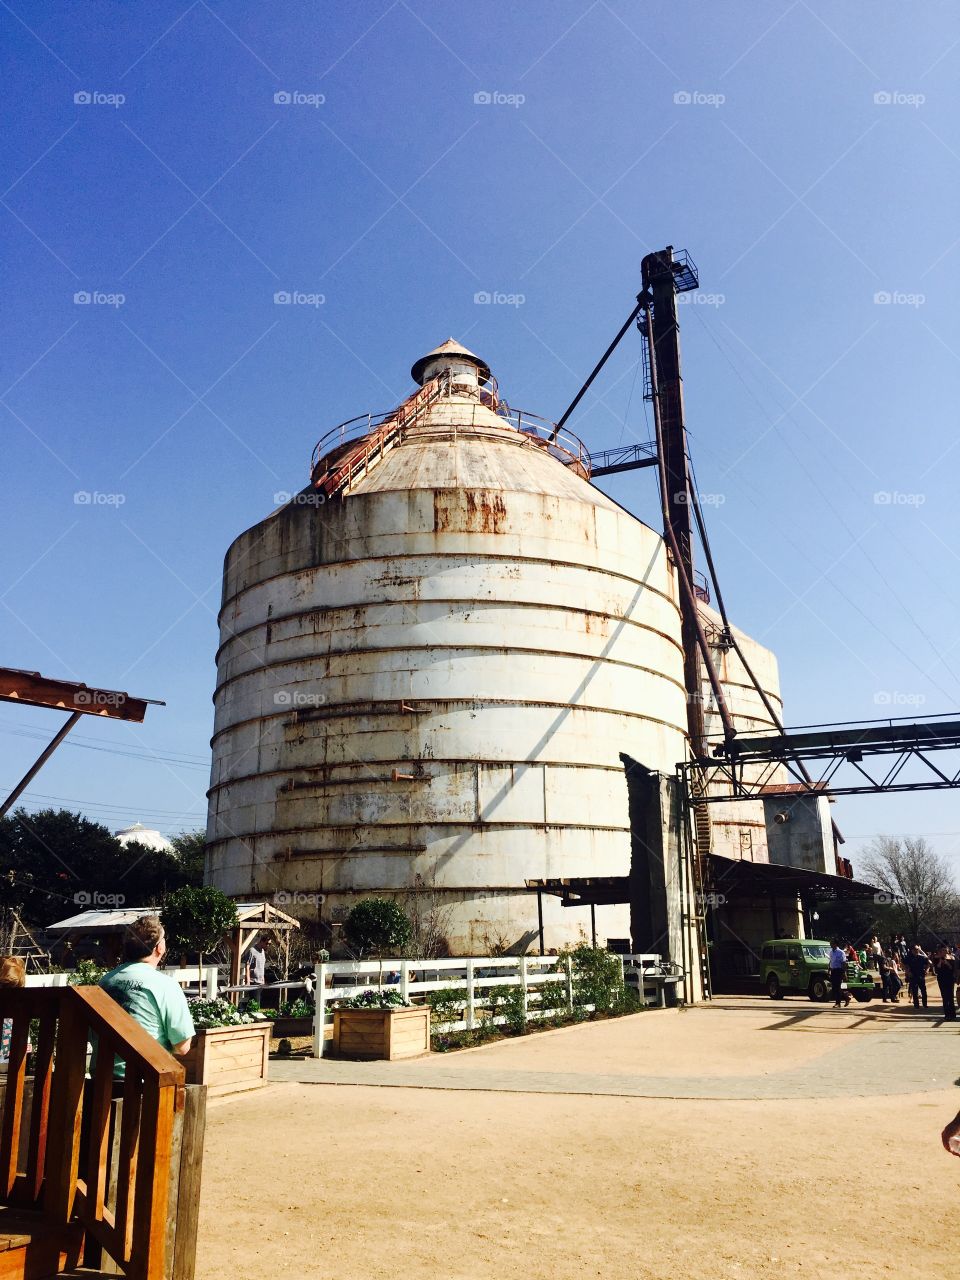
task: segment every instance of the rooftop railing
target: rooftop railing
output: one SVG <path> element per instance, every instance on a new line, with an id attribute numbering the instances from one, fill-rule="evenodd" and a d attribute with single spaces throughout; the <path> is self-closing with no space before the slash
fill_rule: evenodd
<path id="1" fill-rule="evenodd" d="M 346 421 L 326 433 L 317 444 L 311 457 L 311 478 L 315 486 L 324 488 L 328 493 L 342 491 L 392 444 L 399 443 L 404 430 L 416 425 L 430 406 L 446 395 L 456 398 L 458 385 L 449 373 L 442 373 L 395 409 L 381 413 L 367 413 Z M 477 422 L 476 406 L 493 412 L 508 425 L 585 479 L 591 478 L 590 455 L 580 439 L 541 416 L 512 408 L 500 398 L 496 381 L 491 377 L 487 385 L 480 388 L 472 407 L 471 422 L 456 422 L 457 429 L 487 425 L 488 419 Z M 457 403 L 458 412 L 462 412 L 466 402 Z"/>

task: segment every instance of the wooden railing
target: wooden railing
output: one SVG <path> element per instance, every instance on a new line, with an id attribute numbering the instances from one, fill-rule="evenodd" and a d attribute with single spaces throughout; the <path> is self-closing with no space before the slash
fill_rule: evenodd
<path id="1" fill-rule="evenodd" d="M 39 1211 L 53 1228 L 77 1222 L 85 1233 L 88 1251 L 104 1250 L 123 1274 L 134 1280 L 162 1280 L 172 1274 L 168 1232 L 168 1215 L 176 1119 L 182 1116 L 185 1098 L 184 1068 L 114 1001 L 98 987 L 0 989 L 0 1018 L 13 1020 L 0 1124 L 0 1202 Z M 114 1082 L 114 1059 L 124 1063 L 125 1080 Z M 28 1075 L 28 1054 L 32 1054 L 32 1069 Z"/>

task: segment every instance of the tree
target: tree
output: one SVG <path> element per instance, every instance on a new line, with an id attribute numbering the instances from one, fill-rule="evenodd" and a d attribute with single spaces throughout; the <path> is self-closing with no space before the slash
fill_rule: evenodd
<path id="1" fill-rule="evenodd" d="M 892 928 L 907 935 L 909 940 L 919 940 L 922 933 L 936 936 L 956 923 L 958 912 L 957 887 L 949 864 L 921 837 L 894 838 L 879 836 L 866 848 L 863 864 L 866 877 L 878 886 L 877 903 L 884 907 Z"/>
<path id="2" fill-rule="evenodd" d="M 200 829 L 190 832 L 182 832 L 172 838 L 173 851 L 181 867 L 186 883 L 201 886 L 204 878 L 205 852 L 205 832 Z"/>
<path id="3" fill-rule="evenodd" d="M 425 886 L 422 876 L 416 875 L 414 891 L 407 896 L 407 913 L 411 929 L 408 955 L 415 959 L 448 957 L 450 953 L 448 937 L 451 928 L 453 911 L 451 905 Z"/>
<path id="4" fill-rule="evenodd" d="M 400 906 L 392 900 L 381 898 L 369 898 L 361 901 L 351 910 L 344 924 L 344 932 L 348 941 L 362 957 L 365 952 L 374 952 L 380 961 L 380 984 L 382 987 L 382 963 L 385 951 L 397 955 L 407 946 L 411 935 L 410 921 Z"/>
<path id="5" fill-rule="evenodd" d="M 31 814 L 21 807 L 0 821 L 0 904 L 8 914 L 17 910 L 29 924 L 43 926 L 73 915 L 89 905 L 123 905 L 125 891 L 120 885 L 126 863 L 123 848 L 106 827 L 65 809 L 46 809 Z"/>
<path id="6" fill-rule="evenodd" d="M 124 865 L 115 887 L 122 894 L 124 906 L 160 906 L 168 896 L 189 882 L 182 865 L 177 857 L 169 849 L 156 849 L 131 841 L 122 847 L 122 858 Z"/>
<path id="7" fill-rule="evenodd" d="M 196 951 L 199 957 L 198 963 L 202 981 L 203 953 L 212 951 L 228 931 L 236 925 L 238 918 L 235 903 L 219 890 L 212 887 L 185 886 L 169 896 L 162 909 L 161 919 L 169 946 L 181 949 Z"/>
<path id="8" fill-rule="evenodd" d="M 132 842 L 124 847 L 106 827 L 65 809 L 45 809 L 31 814 L 21 807 L 0 821 L 0 941 L 16 912 L 30 925 L 42 927 L 74 915 L 86 908 L 137 907 L 159 906 L 169 894 L 195 879 L 196 840 L 200 833 L 182 835 L 183 848 L 154 849 Z"/>

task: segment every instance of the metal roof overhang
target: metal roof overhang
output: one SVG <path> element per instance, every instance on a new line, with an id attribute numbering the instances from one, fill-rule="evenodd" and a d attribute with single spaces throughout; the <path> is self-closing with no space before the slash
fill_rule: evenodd
<path id="1" fill-rule="evenodd" d="M 36 672 L 0 667 L 0 700 L 29 705 L 140 723 L 144 721 L 147 705 L 166 705 L 158 700 L 134 697 L 124 692 L 94 688 L 78 682 L 66 681 L 45 677 Z"/>
<path id="2" fill-rule="evenodd" d="M 144 907 L 98 910 L 92 909 L 81 912 L 73 916 L 46 926 L 46 932 L 76 931 L 121 932 L 142 915 L 158 915 L 159 907 Z"/>
<path id="3" fill-rule="evenodd" d="M 704 860 L 709 882 L 705 887 L 725 897 L 767 895 L 771 893 L 802 894 L 822 900 L 871 900 L 878 891 L 876 886 L 834 875 L 778 864 L 743 861 L 710 854 Z M 629 903 L 632 897 L 630 876 L 572 877 L 525 880 L 526 889 L 559 897 L 563 906 L 613 905 Z"/>
<path id="4" fill-rule="evenodd" d="M 733 894 L 748 896 L 753 894 L 786 893 L 803 894 L 823 900 L 858 900 L 872 899 L 878 891 L 876 886 L 844 877 L 773 863 L 753 862 L 731 859 L 715 854 L 708 854 L 705 859 L 711 890 L 729 897 Z"/>
<path id="5" fill-rule="evenodd" d="M 529 879 L 524 882 L 528 890 L 560 897 L 564 906 L 610 905 L 628 903 L 631 899 L 629 876 Z"/>
<path id="6" fill-rule="evenodd" d="M 162 908 L 149 906 L 132 908 L 90 909 L 46 927 L 49 932 L 76 931 L 121 932 L 143 915 L 159 915 Z M 236 902 L 238 920 L 234 930 L 241 928 L 268 931 L 300 929 L 300 922 L 268 901 Z"/>

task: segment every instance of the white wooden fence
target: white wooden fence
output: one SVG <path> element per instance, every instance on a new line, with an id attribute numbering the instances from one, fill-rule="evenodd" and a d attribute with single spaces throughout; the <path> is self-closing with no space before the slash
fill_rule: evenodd
<path id="1" fill-rule="evenodd" d="M 196 965 L 177 968 L 164 968 L 161 972 L 174 979 L 190 998 L 201 996 L 208 1000 L 216 999 L 218 994 L 218 969 L 216 965 L 205 965 L 201 969 Z M 199 979 L 202 972 L 202 981 Z"/>
<path id="2" fill-rule="evenodd" d="M 204 966 L 202 970 L 202 983 L 199 979 L 198 967 L 194 965 L 181 968 L 164 968 L 161 972 L 177 981 L 190 997 L 201 994 L 207 999 L 215 999 L 218 992 L 218 973 L 216 965 Z M 51 987 L 68 985 L 71 974 L 67 972 L 46 974 L 28 974 L 25 981 L 27 987 Z"/>
<path id="3" fill-rule="evenodd" d="M 525 1019 L 534 1020 L 556 1013 L 557 997 L 543 1002 L 544 987 L 561 985 L 567 1010 L 573 1011 L 574 976 L 570 959 L 550 956 L 499 957 L 439 960 L 334 961 L 318 964 L 315 969 L 314 1055 L 319 1058 L 324 1053 L 326 1030 L 333 1022 L 333 1005 L 339 1000 L 353 997 L 381 983 L 388 990 L 397 990 L 405 1002 L 423 1005 L 430 993 L 441 991 L 463 992 L 459 998 L 451 996 L 451 1007 L 463 1016 L 442 1024 L 447 1030 L 474 1030 L 481 1021 L 500 1025 L 508 1021 L 504 1015 L 490 1015 L 493 988 L 509 986 L 521 987 Z M 659 955 L 616 956 L 621 963 L 625 984 L 635 989 L 643 1003 L 665 1005 L 665 990 L 680 981 L 679 967 L 664 964 Z"/>

